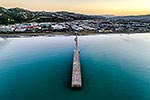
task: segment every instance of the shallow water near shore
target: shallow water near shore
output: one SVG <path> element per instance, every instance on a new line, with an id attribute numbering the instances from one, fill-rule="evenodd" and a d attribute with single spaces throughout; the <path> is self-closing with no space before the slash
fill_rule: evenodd
<path id="1" fill-rule="evenodd" d="M 21 38 L 12 38 L 0 39 L 0 100 L 150 100 L 150 34 L 146 33 L 140 34 L 133 34 L 129 35 L 125 34 L 93 35 L 83 36 L 79 36 L 79 46 L 81 54 L 81 62 L 83 81 L 83 86 L 81 90 L 72 90 L 70 87 L 72 62 L 73 58 L 74 44 L 74 36 L 41 37 Z"/>

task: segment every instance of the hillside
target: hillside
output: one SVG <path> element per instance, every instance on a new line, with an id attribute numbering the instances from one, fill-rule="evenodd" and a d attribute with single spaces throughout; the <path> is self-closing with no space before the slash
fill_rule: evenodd
<path id="1" fill-rule="evenodd" d="M 14 8 L 8 9 L 1 7 L 0 8 L 0 24 L 10 24 L 15 23 L 32 22 L 61 22 L 65 21 L 82 20 L 99 19 L 103 19 L 106 17 L 99 16 L 89 15 L 79 14 L 68 12 L 60 11 L 62 12 L 47 12 L 43 11 L 35 12 L 19 8 Z"/>
<path id="2" fill-rule="evenodd" d="M 150 22 L 150 15 L 146 15 L 132 16 L 115 16 L 99 15 L 90 15 L 80 14 L 69 12 L 64 11 L 56 12 L 51 12 L 39 11 L 35 12 L 20 8 L 14 8 L 8 9 L 1 7 L 0 8 L 0 24 L 12 24 L 16 23 L 33 22 L 62 22 L 67 21 L 82 20 L 86 20 L 101 19 L 118 20 L 124 20 L 139 21 L 143 21 Z"/>

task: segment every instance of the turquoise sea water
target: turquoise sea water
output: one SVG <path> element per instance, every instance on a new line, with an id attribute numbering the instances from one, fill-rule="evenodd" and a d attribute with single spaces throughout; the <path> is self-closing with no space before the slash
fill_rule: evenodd
<path id="1" fill-rule="evenodd" d="M 74 36 L 70 36 L 64 37 L 65 36 L 53 37 L 43 37 L 21 38 L 12 38 L 4 39 L 0 38 L 0 100 L 150 100 L 150 34 L 140 34 L 124 35 L 126 34 L 119 35 L 115 34 L 111 35 L 105 35 L 79 36 L 79 45 L 81 53 L 81 61 L 83 81 L 83 88 L 80 90 L 73 90 L 70 88 L 72 60 L 73 56 L 74 44 Z"/>

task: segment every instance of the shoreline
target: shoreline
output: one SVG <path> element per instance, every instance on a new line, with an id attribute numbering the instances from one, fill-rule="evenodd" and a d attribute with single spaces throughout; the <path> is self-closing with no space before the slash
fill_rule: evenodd
<path id="1" fill-rule="evenodd" d="M 73 32 L 52 32 L 50 33 L 0 33 L 0 38 L 14 38 L 29 37 L 33 37 L 44 36 L 51 37 L 60 36 L 58 35 L 63 36 L 71 36 L 76 34 Z M 101 35 L 116 34 L 131 34 L 146 33 L 150 33 L 150 32 L 138 32 L 128 33 L 124 32 L 116 33 L 118 32 L 114 33 L 105 33 L 91 32 L 79 32 L 77 33 L 81 36 L 90 35 Z"/>

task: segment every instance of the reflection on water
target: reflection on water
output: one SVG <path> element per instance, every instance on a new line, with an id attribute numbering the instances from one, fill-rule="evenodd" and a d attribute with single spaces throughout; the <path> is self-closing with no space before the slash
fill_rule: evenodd
<path id="1" fill-rule="evenodd" d="M 0 38 L 0 49 L 1 49 L 11 41 L 5 38 Z"/>

